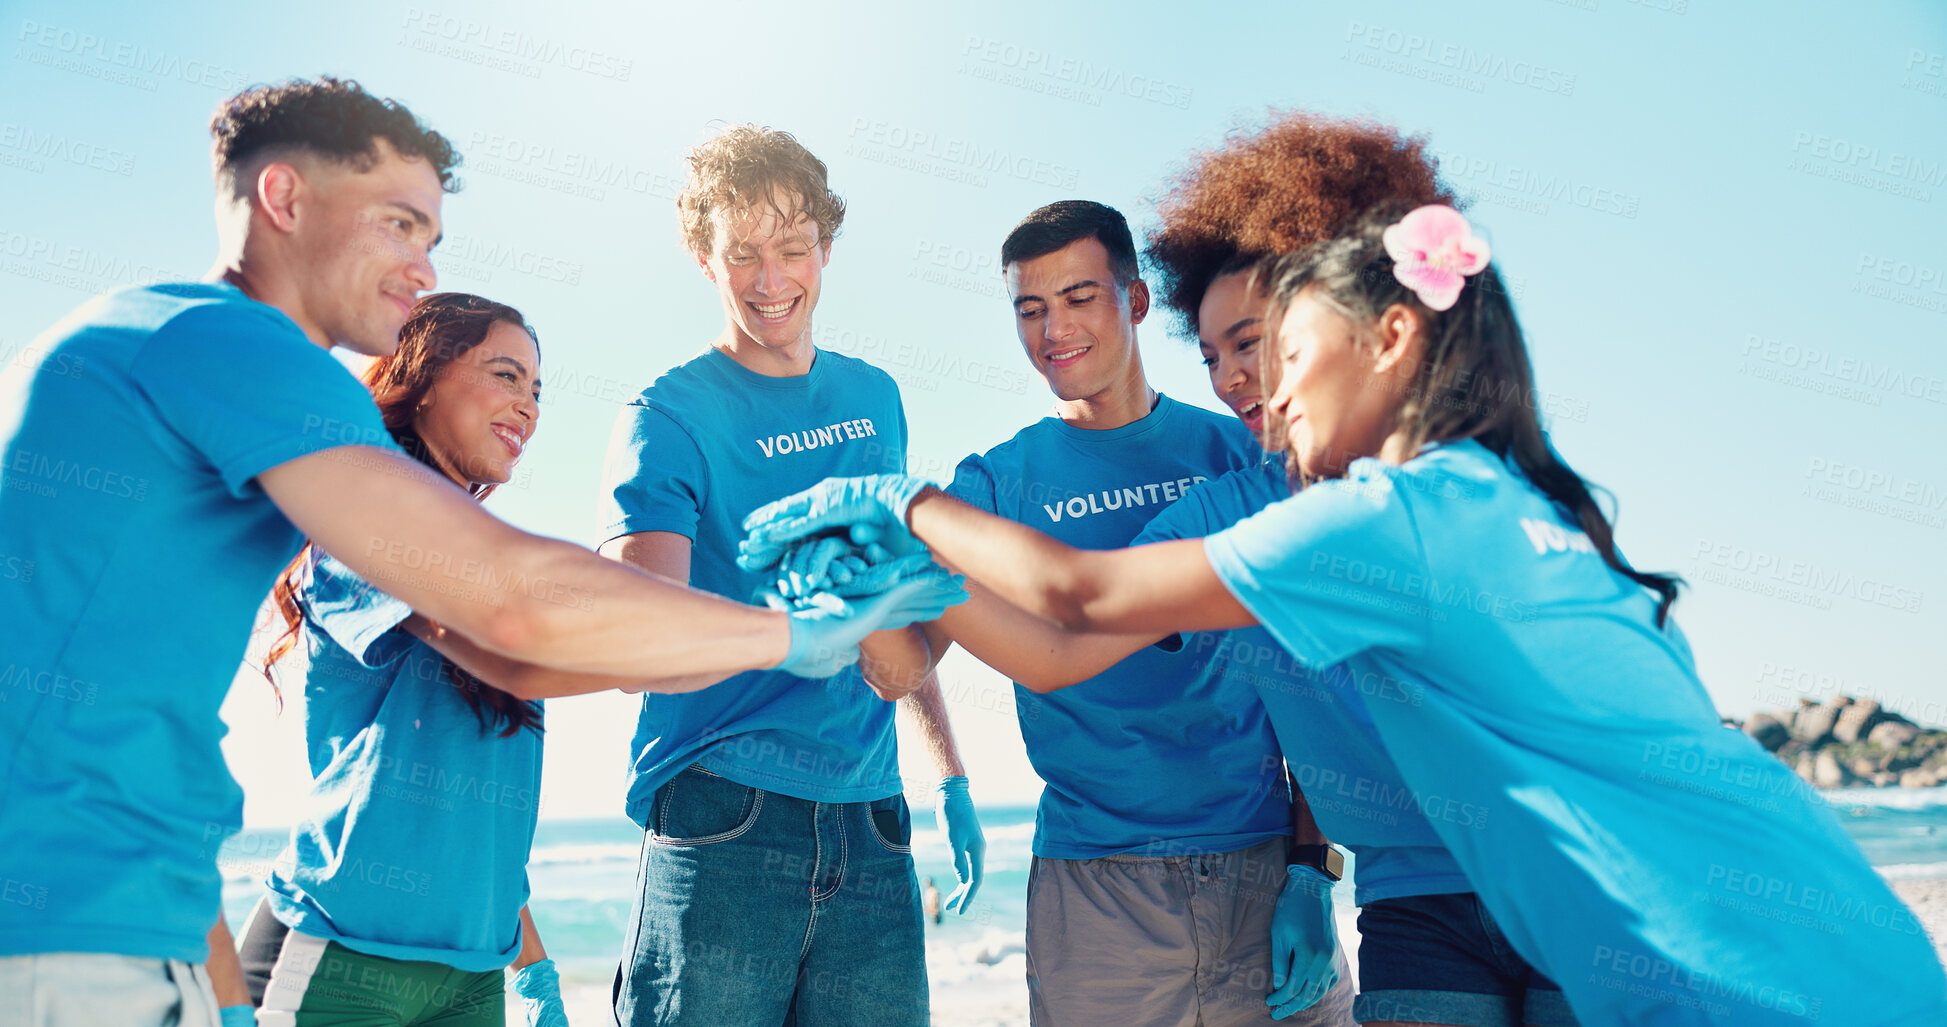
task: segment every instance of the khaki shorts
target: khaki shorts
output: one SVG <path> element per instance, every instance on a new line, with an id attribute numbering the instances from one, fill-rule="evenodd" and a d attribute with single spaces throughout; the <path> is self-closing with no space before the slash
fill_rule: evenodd
<path id="1" fill-rule="evenodd" d="M 175 960 L 92 953 L 49 953 L 0 957 L 0 1027 L 219 1027 L 219 1012 L 204 965 Z"/>
<path id="2" fill-rule="evenodd" d="M 1339 983 L 1325 998 L 1290 1018 L 1274 1022 L 1264 998 L 1271 992 L 1270 931 L 1275 906 L 1286 878 L 1286 840 L 1277 838 L 1231 853 L 1156 857 L 1123 855 L 1084 860 L 1034 858 L 1028 887 L 1027 962 L 1031 1022 L 1039 1027 L 1219 1027 L 1280 1024 L 1307 1027 L 1351 1027 L 1352 984 L 1342 951 L 1338 958 Z"/>

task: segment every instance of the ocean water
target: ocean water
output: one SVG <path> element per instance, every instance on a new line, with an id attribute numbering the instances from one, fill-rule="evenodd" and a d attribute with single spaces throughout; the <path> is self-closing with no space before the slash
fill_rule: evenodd
<path id="1" fill-rule="evenodd" d="M 619 815 L 615 819 L 542 821 L 538 829 L 530 866 L 531 910 L 544 943 L 563 975 L 564 990 L 605 991 L 615 969 L 630 907 L 641 831 Z M 991 977 L 1020 981 L 1025 921 L 1025 893 L 1034 822 L 1033 807 L 987 807 L 979 811 L 988 846 L 983 882 L 970 916 L 946 915 L 941 925 L 929 926 L 928 975 L 936 987 Z M 1873 865 L 1889 878 L 1947 877 L 1947 787 L 1923 789 L 1849 789 L 1823 793 Z M 240 925 L 261 893 L 262 874 L 287 841 L 288 831 L 251 830 L 228 841 L 222 855 L 225 909 L 232 925 Z M 913 847 L 920 879 L 931 877 L 945 898 L 956 887 L 950 854 L 929 810 L 915 809 Z M 1351 915 L 1351 888 L 1335 889 L 1342 920 Z"/>
<path id="2" fill-rule="evenodd" d="M 1947 877 L 1947 787 L 1911 789 L 1866 787 L 1822 792 L 1871 863 L 1890 879 L 1932 878 Z"/>
<path id="3" fill-rule="evenodd" d="M 642 831 L 620 814 L 612 819 L 542 820 L 529 862 L 530 910 L 546 949 L 568 984 L 606 987 L 614 974 L 631 905 Z M 989 807 L 978 810 L 987 844 L 983 880 L 973 909 L 966 917 L 948 913 L 939 926 L 929 926 L 929 968 L 935 981 L 983 972 L 1021 950 L 1025 927 L 1025 894 L 1035 814 L 1033 807 Z M 224 910 L 233 929 L 239 929 L 260 897 L 268 867 L 288 843 L 289 829 L 248 829 L 227 841 L 218 859 L 224 876 Z M 956 887 L 951 854 L 929 808 L 913 810 L 913 850 L 919 878 L 931 877 L 945 900 Z"/>

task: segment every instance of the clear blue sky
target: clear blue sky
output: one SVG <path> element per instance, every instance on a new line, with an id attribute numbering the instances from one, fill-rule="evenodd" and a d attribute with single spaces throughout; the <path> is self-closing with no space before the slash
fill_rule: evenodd
<path id="1" fill-rule="evenodd" d="M 1018 350 L 993 258 L 1007 227 L 1035 205 L 1075 195 L 1109 202 L 1148 226 L 1158 185 L 1185 156 L 1274 105 L 1374 116 L 1426 134 L 1513 279 L 1558 445 L 1577 468 L 1621 499 L 1621 543 L 1638 566 L 1683 572 L 1694 584 L 1677 608 L 1719 708 L 1731 714 L 1842 689 L 1947 725 L 1947 461 L 1937 453 L 1947 413 L 1947 9 L 1935 2 L 1729 4 L 1715 0 L 1288 3 L 1189 16 L 1181 5 L 968 5 L 963 13 L 916 12 L 907 4 L 730 8 L 713 4 L 393 5 L 350 0 L 283 16 L 256 4 L 0 3 L 0 307 L 0 354 L 25 360 L 28 340 L 94 291 L 136 280 L 201 277 L 214 252 L 205 122 L 218 99 L 249 83 L 329 71 L 404 101 L 466 153 L 465 191 L 447 201 L 440 283 L 518 305 L 540 329 L 547 385 L 543 424 L 516 483 L 490 505 L 525 528 L 587 542 L 605 437 L 617 404 L 718 332 L 716 298 L 677 244 L 671 203 L 684 151 L 722 121 L 758 121 L 791 131 L 825 159 L 851 210 L 831 261 L 816 324 L 820 344 L 880 362 L 905 387 L 916 471 L 936 477 L 1046 412 L 1050 401 Z M 631 702 L 612 696 L 552 703 L 547 810 L 553 816 L 617 811 Z M 263 685 L 246 677 L 225 712 L 236 729 L 228 745 L 257 823 L 287 823 L 300 769 L 296 709 L 273 721 Z M 948 665 L 956 718 L 982 800 L 1028 801 L 1035 793 L 1001 682 L 964 661 Z M 1178 399 L 1213 404 L 1194 353 L 1156 320 L 1142 334 L 1152 382 Z"/>

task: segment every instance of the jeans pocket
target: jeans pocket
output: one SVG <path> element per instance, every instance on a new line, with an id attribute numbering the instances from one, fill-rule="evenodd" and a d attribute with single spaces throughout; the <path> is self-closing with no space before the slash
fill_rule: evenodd
<path id="1" fill-rule="evenodd" d="M 885 849 L 900 853 L 910 853 L 911 827 L 909 811 L 902 794 L 868 803 L 868 820 L 874 837 Z"/>
<path id="2" fill-rule="evenodd" d="M 697 766 L 690 766 L 657 791 L 654 803 L 652 840 L 660 844 L 674 846 L 701 846 L 733 839 L 749 831 L 761 811 L 764 791 L 716 775 Z"/>

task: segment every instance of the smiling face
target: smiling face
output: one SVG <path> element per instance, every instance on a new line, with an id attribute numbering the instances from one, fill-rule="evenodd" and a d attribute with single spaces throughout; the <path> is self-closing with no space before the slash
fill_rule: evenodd
<path id="1" fill-rule="evenodd" d="M 464 486 L 502 484 L 509 480 L 526 444 L 538 426 L 540 386 L 538 348 L 525 330 L 509 322 L 496 320 L 482 341 L 440 368 L 434 383 L 413 416 L 413 429 L 441 469 Z"/>
<path id="2" fill-rule="evenodd" d="M 383 138 L 374 142 L 377 158 L 369 169 L 315 158 L 298 157 L 291 161 L 302 181 L 295 188 L 290 240 L 295 259 L 293 265 L 306 319 L 331 342 L 370 356 L 384 356 L 396 351 L 400 331 L 417 296 L 434 288 L 437 280 L 429 256 L 441 234 L 440 211 L 443 194 L 437 174 L 427 160 L 402 158 Z"/>
<path id="3" fill-rule="evenodd" d="M 1339 478 L 1353 459 L 1380 455 L 1395 434 L 1399 415 L 1421 347 L 1419 316 L 1404 305 L 1389 306 L 1372 326 L 1361 327 L 1318 300 L 1312 288 L 1294 298 L 1262 352 L 1267 401 L 1265 438 L 1281 445 L 1308 478 Z"/>
<path id="4" fill-rule="evenodd" d="M 735 330 L 735 343 L 785 351 L 785 355 L 807 343 L 811 317 L 819 296 L 822 272 L 829 259 L 829 246 L 819 245 L 819 225 L 794 202 L 781 198 L 775 209 L 768 205 L 752 210 L 724 210 L 712 216 L 714 237 L 711 252 L 693 254 L 704 273 L 716 286 L 728 324 Z"/>
<path id="5" fill-rule="evenodd" d="M 1215 394 L 1234 412 L 1268 450 L 1281 447 L 1282 439 L 1267 439 L 1263 433 L 1265 392 L 1260 382 L 1259 344 L 1265 332 L 1263 320 L 1265 300 L 1261 293 L 1250 288 L 1250 271 L 1239 271 L 1215 277 L 1208 287 L 1198 310 L 1199 351 Z"/>
<path id="6" fill-rule="evenodd" d="M 1137 279 L 1126 290 L 1116 287 L 1108 251 L 1095 237 L 1085 237 L 1045 255 L 1008 264 L 1004 275 L 1016 317 L 1017 331 L 1025 352 L 1048 386 L 1062 401 L 1088 400 L 1142 378 L 1135 328 L 1147 316 L 1149 296 L 1146 285 Z"/>

